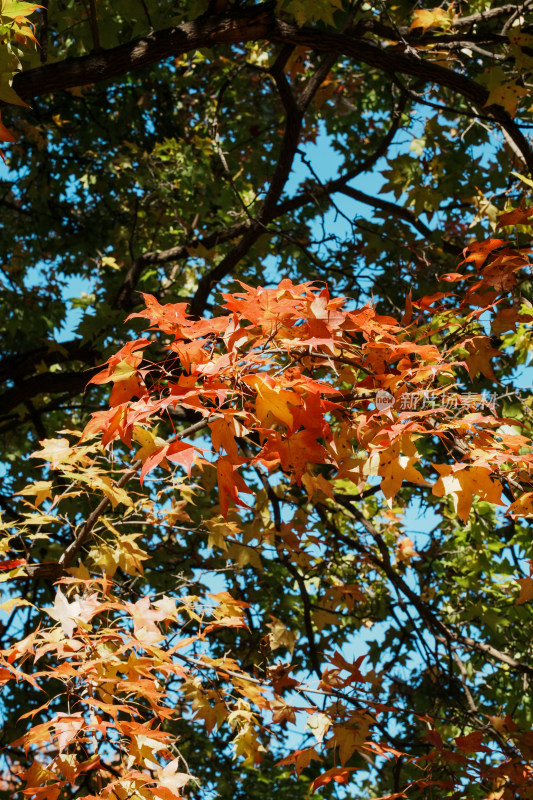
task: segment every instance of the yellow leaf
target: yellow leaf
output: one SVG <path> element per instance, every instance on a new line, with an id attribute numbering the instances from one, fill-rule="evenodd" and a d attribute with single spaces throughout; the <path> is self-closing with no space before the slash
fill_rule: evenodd
<path id="1" fill-rule="evenodd" d="M 83 465 L 91 462 L 87 454 L 95 450 L 94 446 L 71 446 L 69 442 L 65 437 L 58 439 L 45 439 L 40 442 L 42 449 L 31 454 L 31 457 L 40 458 L 51 463 L 53 470 L 61 465 L 70 465 L 78 463 Z"/>
<path id="2" fill-rule="evenodd" d="M 136 368 L 126 360 L 121 360 L 114 368 L 112 373 L 105 378 L 98 381 L 102 384 L 110 382 L 116 382 L 130 379 L 133 376 L 137 374 Z"/>
<path id="3" fill-rule="evenodd" d="M 347 763 L 357 748 L 363 744 L 367 738 L 371 721 L 370 717 L 363 713 L 356 713 L 351 716 L 349 724 L 337 725 L 333 726 L 333 737 L 326 742 L 328 747 L 336 746 L 338 749 L 339 760 L 343 766 Z"/>
<path id="4" fill-rule="evenodd" d="M 135 541 L 141 534 L 121 535 L 116 542 L 103 544 L 99 543 L 90 549 L 89 556 L 92 563 L 103 570 L 108 577 L 112 578 L 119 567 L 128 575 L 143 575 L 143 569 L 142 562 L 150 557 Z"/>
<path id="5" fill-rule="evenodd" d="M 452 7 L 447 11 L 441 8 L 436 7 L 432 9 L 419 9 L 414 11 L 414 17 L 411 25 L 411 29 L 418 28 L 422 28 L 424 33 L 430 27 L 437 27 L 443 30 L 449 30 L 456 16 Z"/>
<path id="6" fill-rule="evenodd" d="M 68 463 L 72 456 L 73 449 L 68 439 L 64 438 L 58 439 L 45 439 L 40 442 L 42 446 L 42 450 L 33 452 L 30 457 L 38 457 L 50 462 L 53 467 L 66 462 Z"/>
<path id="7" fill-rule="evenodd" d="M 489 91 L 489 95 L 485 103 L 485 107 L 495 104 L 502 106 L 512 117 L 515 114 L 520 97 L 525 96 L 530 94 L 530 90 L 520 85 L 514 81 L 497 80 L 504 75 L 503 71 L 499 70 L 496 76 L 490 82 Z"/>
<path id="8" fill-rule="evenodd" d="M 35 607 L 31 602 L 19 596 L 10 598 L 1 604 L 0 605 L 0 610 L 10 613 L 14 608 L 25 606 L 30 606 Z"/>
<path id="9" fill-rule="evenodd" d="M 114 270 L 120 270 L 121 266 L 119 265 L 114 257 L 104 256 L 101 258 L 101 262 L 104 267 L 109 267 Z"/>
<path id="10" fill-rule="evenodd" d="M 112 479 L 105 475 L 100 475 L 91 473 L 77 475 L 77 479 L 86 483 L 92 488 L 101 491 L 110 501 L 113 509 L 121 503 L 129 507 L 133 507 L 133 502 L 125 490 L 117 485 Z"/>
<path id="11" fill-rule="evenodd" d="M 369 475 L 382 476 L 382 481 L 380 487 L 385 497 L 389 500 L 395 496 L 401 487 L 403 481 L 409 481 L 421 485 L 428 485 L 419 471 L 414 468 L 418 460 L 416 445 L 406 435 L 395 439 L 388 448 L 380 452 L 373 452 L 365 464 L 363 470 L 364 474 Z M 403 451 L 405 455 L 399 455 Z"/>
<path id="12" fill-rule="evenodd" d="M 141 766 L 153 769 L 159 766 L 153 756 L 159 751 L 167 748 L 169 746 L 163 741 L 159 741 L 144 734 L 139 734 L 131 737 L 131 741 L 128 748 L 129 754 L 128 760 Z"/>
<path id="13" fill-rule="evenodd" d="M 138 426 L 134 426 L 133 439 L 142 446 L 135 455 L 135 458 L 142 460 L 143 464 L 154 452 L 164 446 L 166 442 L 151 431 Z"/>
<path id="14" fill-rule="evenodd" d="M 258 417 L 264 425 L 270 413 L 276 419 L 284 424 L 288 429 L 292 429 L 293 423 L 293 416 L 290 410 L 289 406 L 296 406 L 301 405 L 301 399 L 296 393 L 282 388 L 276 385 L 272 379 L 268 382 L 260 376 L 253 376 L 253 380 L 247 380 L 257 389 L 256 412 Z"/>
<path id="15" fill-rule="evenodd" d="M 511 173 L 521 181 L 530 187 L 533 188 L 533 180 L 517 172 L 513 171 Z"/>
<path id="16" fill-rule="evenodd" d="M 23 496 L 35 496 L 35 506 L 39 506 L 45 499 L 52 499 L 52 495 L 51 491 L 52 483 L 51 481 L 37 481 L 27 486 L 16 494 Z"/>
<path id="17" fill-rule="evenodd" d="M 501 496 L 502 488 L 501 483 L 491 477 L 491 470 L 487 467 L 478 466 L 466 467 L 461 466 L 457 469 L 448 465 L 434 465 L 441 476 L 433 487 L 433 494 L 438 497 L 443 497 L 451 493 L 456 513 L 463 522 L 467 522 L 475 493 L 482 500 L 492 503 L 502 505 Z"/>
<path id="18" fill-rule="evenodd" d="M 1 4 L 1 17 L 17 21 L 21 20 L 25 20 L 25 18 L 36 10 L 44 6 L 25 2 L 18 2 L 15 0 L 4 0 Z"/>
<path id="19" fill-rule="evenodd" d="M 88 581 L 90 578 L 90 574 L 88 570 L 85 566 L 80 560 L 77 567 L 72 567 L 67 570 L 68 574 L 73 577 L 77 578 L 81 581 Z"/>
<path id="20" fill-rule="evenodd" d="M 387 500 L 395 496 L 401 487 L 403 481 L 407 481 L 421 485 L 427 485 L 427 482 L 419 471 L 414 468 L 414 464 L 418 462 L 418 458 L 410 458 L 406 456 L 399 456 L 398 458 L 380 466 L 379 471 L 383 478 L 380 487 Z"/>

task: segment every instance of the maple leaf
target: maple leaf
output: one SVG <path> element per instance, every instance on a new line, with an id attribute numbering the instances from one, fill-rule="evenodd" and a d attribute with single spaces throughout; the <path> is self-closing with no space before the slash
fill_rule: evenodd
<path id="1" fill-rule="evenodd" d="M 499 350 L 495 349 L 491 343 L 491 337 L 483 335 L 474 337 L 466 342 L 466 347 L 468 354 L 465 359 L 470 376 L 473 380 L 480 371 L 486 377 L 493 381 L 497 380 L 490 363 L 492 357 L 501 355 Z"/>
<path id="2" fill-rule="evenodd" d="M 517 322 L 522 321 L 527 322 L 533 319 L 530 315 L 525 315 L 522 317 L 517 309 L 512 308 L 508 309 L 499 309 L 491 322 L 491 333 L 498 335 L 508 331 L 516 331 Z"/>
<path id="3" fill-rule="evenodd" d="M 254 376 L 245 379 L 246 382 L 255 388 L 257 392 L 256 407 L 256 414 L 261 423 L 265 425 L 271 416 L 284 424 L 288 430 L 292 430 L 293 426 L 293 414 L 290 408 L 301 404 L 301 398 L 293 391 L 285 389 L 279 385 L 271 378 L 267 376 Z"/>
<path id="4" fill-rule="evenodd" d="M 178 335 L 181 332 L 182 326 L 186 326 L 189 318 L 186 313 L 187 307 L 187 303 L 171 304 L 161 305 L 157 299 L 152 295 L 144 293 L 143 298 L 146 306 L 146 310 L 129 315 L 127 321 L 136 318 L 146 318 L 150 321 L 152 325 L 156 326 L 165 333 Z"/>
<path id="5" fill-rule="evenodd" d="M 362 682 L 366 680 L 364 675 L 361 673 L 360 668 L 366 657 L 365 655 L 360 656 L 352 663 L 348 662 L 342 655 L 340 652 L 336 651 L 333 655 L 329 657 L 329 661 L 340 671 L 348 672 L 349 677 L 343 681 L 343 687 L 356 683 Z"/>
<path id="6" fill-rule="evenodd" d="M 134 351 L 138 349 L 142 349 L 148 344 L 148 340 L 138 340 L 137 342 L 131 343 L 109 359 L 107 368 L 92 378 L 90 382 L 98 384 L 114 383 L 109 402 L 112 408 L 129 400 L 134 396 L 141 397 L 147 392 L 141 374 L 136 370 L 142 360 L 142 356 Z M 121 355 L 125 355 L 123 359 L 119 360 Z"/>
<path id="7" fill-rule="evenodd" d="M 27 769 L 23 770 L 19 773 L 19 777 L 27 783 L 26 788 L 39 787 L 37 786 L 45 785 L 52 780 L 57 779 L 57 775 L 53 771 L 43 764 L 40 760 L 36 758 Z"/>
<path id="8" fill-rule="evenodd" d="M 161 446 L 155 447 L 161 440 L 157 437 L 153 437 L 153 443 L 150 443 L 150 433 L 141 429 L 137 429 L 137 437 L 145 442 L 137 455 L 141 458 L 144 457 L 144 461 L 140 476 L 140 481 L 142 486 L 146 474 L 160 464 L 168 466 L 167 461 L 171 461 L 180 464 L 185 470 L 189 478 L 197 450 L 194 446 L 178 440 L 171 443 L 165 443 Z M 140 435 L 140 430 L 144 431 Z"/>
<path id="9" fill-rule="evenodd" d="M 438 7 L 431 9 L 418 9 L 414 11 L 414 18 L 410 29 L 421 28 L 424 34 L 429 27 L 437 27 L 447 31 L 451 26 L 456 15 L 453 11 L 453 6 L 447 11 Z"/>
<path id="10" fill-rule="evenodd" d="M 463 522 L 467 522 L 475 493 L 482 500 L 499 505 L 503 505 L 501 498 L 502 487 L 500 482 L 491 477 L 491 470 L 487 467 L 457 465 L 453 467 L 446 465 L 434 465 L 441 476 L 431 490 L 436 497 L 443 497 L 451 493 L 456 513 Z"/>
<path id="11" fill-rule="evenodd" d="M 525 492 L 518 497 L 509 507 L 507 513 L 513 517 L 533 517 L 533 492 Z"/>
<path id="12" fill-rule="evenodd" d="M 348 723 L 333 726 L 333 734 L 326 744 L 328 748 L 334 747 L 337 749 L 340 761 L 343 766 L 347 763 L 354 753 L 364 742 L 368 734 L 369 728 L 372 721 L 369 715 L 364 713 L 356 713 L 351 715 Z"/>
<path id="13" fill-rule="evenodd" d="M 169 445 L 165 443 L 157 449 L 152 451 L 145 459 L 140 474 L 140 482 L 142 487 L 145 476 L 152 470 L 160 464 L 165 461 L 166 454 L 168 450 Z M 141 452 L 146 449 L 144 447 L 138 452 Z"/>
<path id="14" fill-rule="evenodd" d="M 99 384 L 104 384 L 111 381 L 118 381 L 131 377 L 142 362 L 143 354 L 144 349 L 151 343 L 149 339 L 143 338 L 130 341 L 111 356 L 106 363 L 107 365 L 103 370 L 95 375 L 89 382 Z"/>
<path id="15" fill-rule="evenodd" d="M 128 766 L 132 766 L 135 762 L 141 766 L 151 768 L 149 769 L 159 768 L 159 763 L 154 760 L 154 755 L 160 751 L 167 749 L 167 742 L 155 739 L 150 730 L 148 733 L 131 734 L 131 741 L 128 750 Z M 165 735 L 167 739 L 169 735 Z"/>
<path id="16" fill-rule="evenodd" d="M 116 481 L 105 475 L 97 476 L 86 475 L 88 476 L 78 476 L 78 480 L 85 480 L 94 488 L 100 489 L 110 502 L 113 510 L 119 503 L 129 507 L 133 506 L 133 502 L 124 488 L 117 485 Z"/>
<path id="17" fill-rule="evenodd" d="M 239 497 L 239 491 L 245 493 L 250 493 L 251 491 L 244 481 L 241 475 L 237 471 L 239 464 L 233 463 L 232 459 L 227 456 L 223 456 L 217 460 L 216 466 L 218 479 L 218 485 L 220 506 L 220 510 L 223 517 L 227 519 L 230 501 L 234 502 L 236 505 L 247 506 Z"/>
<path id="18" fill-rule="evenodd" d="M 58 589 L 53 606 L 45 609 L 48 615 L 60 623 L 66 636 L 70 638 L 80 622 L 87 624 L 100 609 L 102 605 L 97 599 L 98 595 L 95 593 L 86 598 L 77 598 L 70 604 L 67 599 L 60 589 Z"/>
<path id="19" fill-rule="evenodd" d="M 321 464 L 329 462 L 328 452 L 317 440 L 316 436 L 312 431 L 304 429 L 283 437 L 276 432 L 267 432 L 269 435 L 266 443 L 257 457 L 258 461 L 265 464 L 269 468 L 279 462 L 283 469 L 291 472 L 296 483 L 300 483 L 303 475 L 309 463 Z"/>
<path id="20" fill-rule="evenodd" d="M 525 578 L 517 579 L 517 582 L 520 586 L 520 594 L 518 599 L 516 602 L 517 605 L 533 600 L 533 577 L 527 577 Z"/>
<path id="21" fill-rule="evenodd" d="M 272 719 L 274 723 L 290 722 L 294 724 L 296 723 L 296 713 L 294 708 L 286 703 L 282 698 L 275 696 L 274 700 L 269 704 L 272 712 Z"/>
<path id="22" fill-rule="evenodd" d="M 235 463 L 239 457 L 236 437 L 242 437 L 250 432 L 233 415 L 220 418 L 216 418 L 208 423 L 212 433 L 212 442 L 214 450 L 218 451 L 222 446 L 227 454 Z"/>
<path id="23" fill-rule="evenodd" d="M 52 481 L 38 481 L 30 484 L 16 494 L 23 496 L 35 496 L 35 506 L 40 506 L 45 499 L 52 499 Z"/>
<path id="24" fill-rule="evenodd" d="M 144 464 L 149 457 L 155 452 L 161 449 L 166 444 L 165 440 L 156 436 L 154 432 L 139 426 L 134 426 L 132 437 L 134 441 L 141 445 L 140 449 L 136 452 L 135 457 L 136 460 L 141 460 Z"/>
<path id="25" fill-rule="evenodd" d="M 54 729 L 58 747 L 60 753 L 74 740 L 81 729 L 85 727 L 85 720 L 81 714 L 75 714 L 73 715 L 62 715 L 53 720 Z"/>
<path id="26" fill-rule="evenodd" d="M 3 18 L 10 19 L 16 22 L 22 22 L 26 21 L 26 17 L 33 13 L 36 10 L 44 7 L 41 5 L 25 2 L 19 2 L 19 0 L 3 0 L 0 13 Z"/>
<path id="27" fill-rule="evenodd" d="M 297 776 L 299 777 L 303 769 L 304 769 L 314 760 L 320 761 L 322 760 L 313 746 L 294 752 L 277 763 L 278 766 L 293 765 Z"/>
<path id="28" fill-rule="evenodd" d="M 293 631 L 288 630 L 284 623 L 282 621 L 271 616 L 272 622 L 266 625 L 270 629 L 269 640 L 270 647 L 272 651 L 282 647 L 288 649 L 292 657 L 297 637 L 297 634 Z"/>
<path id="29" fill-rule="evenodd" d="M 157 775 L 158 785 L 153 788 L 153 792 L 166 800 L 170 800 L 180 797 L 179 790 L 183 788 L 192 778 L 191 774 L 179 772 L 178 769 L 181 759 L 177 757 L 162 769 L 158 770 Z M 164 792 L 160 791 L 163 789 L 167 791 Z"/>
<path id="30" fill-rule="evenodd" d="M 455 737 L 455 743 L 459 749 L 465 752 L 484 752 L 491 753 L 491 749 L 483 745 L 482 742 L 484 735 L 482 731 L 473 731 L 467 735 Z"/>
<path id="31" fill-rule="evenodd" d="M 457 272 L 452 272 L 454 273 L 450 273 L 442 274 L 439 278 L 439 280 L 443 280 L 449 282 L 456 282 L 468 279 L 470 277 Z"/>
<path id="32" fill-rule="evenodd" d="M 167 460 L 179 464 L 186 472 L 190 479 L 192 467 L 197 453 L 197 448 L 185 442 L 179 440 L 169 444 L 166 454 Z"/>
<path id="33" fill-rule="evenodd" d="M 51 730 L 55 720 L 49 720 L 36 726 L 35 726 L 28 731 L 22 736 L 13 742 L 12 741 L 12 746 L 16 746 L 23 745 L 26 753 L 27 754 L 32 744 L 37 744 L 43 741 L 52 741 L 52 734 Z"/>
<path id="34" fill-rule="evenodd" d="M 345 783 L 349 781 L 352 772 L 353 772 L 358 768 L 348 767 L 334 767 L 321 774 L 321 775 L 312 782 L 311 787 L 311 792 L 315 792 L 319 787 L 326 785 L 332 781 L 336 783 Z"/>
<path id="35" fill-rule="evenodd" d="M 311 730 L 319 743 L 322 742 L 327 731 L 331 725 L 331 720 L 329 716 L 323 713 L 318 712 L 308 717 L 307 725 Z"/>
<path id="36" fill-rule="evenodd" d="M 418 554 L 415 549 L 413 541 L 407 537 L 403 537 L 399 542 L 397 546 L 397 561 L 406 564 L 410 563 L 411 558 L 418 556 Z"/>
<path id="37" fill-rule="evenodd" d="M 385 497 L 389 499 L 394 497 L 400 489 L 404 481 L 410 482 L 420 485 L 428 485 L 428 483 L 421 474 L 414 466 L 418 461 L 418 457 L 411 458 L 407 456 L 394 455 L 394 449 L 390 448 L 380 454 L 380 463 L 377 469 L 378 474 L 382 476 L 380 487 Z"/>
<path id="38" fill-rule="evenodd" d="M 485 107 L 495 104 L 502 106 L 512 117 L 516 112 L 520 98 L 530 94 L 529 89 L 520 85 L 515 81 L 509 81 L 505 80 L 505 73 L 497 67 L 498 71 L 492 70 L 495 74 L 491 77 L 489 94 L 485 103 Z"/>
<path id="39" fill-rule="evenodd" d="M 138 373 L 135 372 L 127 378 L 123 378 L 119 380 L 115 380 L 109 400 L 110 407 L 114 407 L 128 401 L 134 397 L 142 397 L 146 392 L 146 388 L 144 383 Z"/>
<path id="40" fill-rule="evenodd" d="M 31 454 L 31 457 L 38 457 L 50 462 L 53 468 L 63 463 L 69 463 L 72 459 L 75 449 L 70 444 L 69 440 L 64 437 L 59 439 L 45 439 L 40 442 L 42 449 Z"/>
<path id="41" fill-rule="evenodd" d="M 501 213 L 498 218 L 498 227 L 522 225 L 533 225 L 533 220 L 530 219 L 533 215 L 533 207 L 527 208 L 520 207 L 509 212 Z"/>
<path id="42" fill-rule="evenodd" d="M 217 605 L 213 612 L 216 622 L 206 628 L 203 633 L 207 632 L 218 627 L 247 627 L 244 617 L 243 609 L 249 608 L 249 604 L 235 599 L 227 592 L 220 592 L 216 594 L 209 594 L 215 601 Z"/>
<path id="43" fill-rule="evenodd" d="M 99 543 L 96 547 L 91 548 L 88 555 L 91 563 L 104 569 L 107 576 L 113 577 L 119 567 L 128 575 L 143 575 L 143 561 L 151 557 L 135 542 L 142 534 L 119 534 L 115 528 L 116 538 L 112 543 L 106 544 Z M 102 520 L 108 529 L 114 530 L 106 520 Z"/>
<path id="44" fill-rule="evenodd" d="M 11 597 L 7 600 L 0 604 L 0 609 L 7 612 L 11 612 L 14 608 L 28 605 L 29 606 L 34 605 L 28 600 L 19 596 L 17 597 Z M 24 560 L 19 560 L 23 563 L 25 563 Z"/>

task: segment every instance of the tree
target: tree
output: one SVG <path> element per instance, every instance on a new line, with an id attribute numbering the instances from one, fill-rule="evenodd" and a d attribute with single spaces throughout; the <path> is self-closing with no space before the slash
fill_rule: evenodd
<path id="1" fill-rule="evenodd" d="M 531 186 L 528 86 L 531 43 L 529 2 L 492 8 L 483 2 L 438 8 L 294 1 L 274 4 L 127 4 L 2 4 L 5 174 L 2 182 L 5 346 L 2 405 L 4 585 L 19 595 L 4 602 L 5 793 L 39 797 L 132 797 L 305 795 L 310 784 L 328 797 L 344 782 L 349 796 L 529 797 L 531 793 L 530 633 L 530 401 L 519 390 L 530 334 L 529 218 L 523 188 Z M 85 310 L 75 335 L 62 342 L 57 330 L 70 320 L 64 280 L 93 282 L 74 305 Z M 338 174 L 318 175 L 309 142 L 331 143 L 340 163 Z M 395 202 L 357 187 L 358 177 L 379 172 Z M 413 508 L 435 526 L 413 536 Z M 31 451 L 48 465 L 39 480 Z"/>

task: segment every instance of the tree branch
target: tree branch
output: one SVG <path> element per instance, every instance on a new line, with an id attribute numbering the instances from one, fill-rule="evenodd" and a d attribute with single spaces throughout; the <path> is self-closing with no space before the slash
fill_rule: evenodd
<path id="1" fill-rule="evenodd" d="M 216 266 L 200 279 L 197 289 L 190 306 L 191 314 L 197 317 L 203 312 L 211 289 L 234 268 L 260 237 L 276 213 L 277 205 L 290 174 L 297 149 L 305 111 L 337 58 L 336 54 L 326 56 L 306 85 L 299 98 L 295 98 L 283 70 L 290 51 L 285 48 L 280 55 L 271 71 L 275 80 L 285 111 L 285 126 L 278 159 L 268 190 L 255 219 L 251 221 L 247 231 L 236 245 Z"/>
<path id="2" fill-rule="evenodd" d="M 236 14 L 221 16 L 204 15 L 196 20 L 154 32 L 125 44 L 77 58 L 70 58 L 20 73 L 14 78 L 13 87 L 20 97 L 27 99 L 41 95 L 116 78 L 158 61 L 202 48 L 222 44 L 238 44 L 266 37 L 274 21 L 274 2 L 267 2 L 250 9 L 246 9 Z"/>
<path id="3" fill-rule="evenodd" d="M 365 29 L 355 29 L 347 33 L 336 33 L 288 24 L 275 17 L 275 2 L 267 2 L 250 9 L 241 10 L 225 16 L 204 15 L 196 20 L 156 32 L 126 44 L 78 58 L 65 60 L 20 73 L 14 78 L 13 87 L 20 97 L 24 99 L 78 86 L 115 78 L 162 59 L 218 44 L 238 44 L 261 40 L 306 48 L 321 53 L 343 55 L 391 74 L 395 72 L 420 78 L 425 82 L 450 89 L 472 102 L 480 109 L 485 107 L 490 92 L 475 81 L 460 73 L 412 54 L 390 47 L 377 46 L 362 39 Z M 487 110 L 491 116 L 508 134 L 522 154 L 529 170 L 533 175 L 533 152 L 529 142 L 511 117 L 501 106 L 492 104 Z M 474 15 L 477 19 L 467 23 L 467 27 L 477 21 L 482 21 L 484 15 Z M 498 8 L 499 17 L 505 12 Z"/>
<path id="4" fill-rule="evenodd" d="M 351 502 L 346 500 L 342 495 L 335 495 L 335 501 L 355 517 L 375 541 L 379 551 L 380 557 L 372 553 L 351 537 L 341 532 L 328 522 L 329 527 L 336 537 L 365 554 L 374 565 L 388 577 L 391 582 L 412 604 L 436 636 L 442 636 L 446 642 L 454 642 L 489 656 L 495 660 L 512 667 L 522 673 L 533 675 L 533 667 L 514 658 L 488 644 L 457 633 L 446 626 L 411 588 L 396 571 L 391 564 L 388 548 L 377 530 Z"/>
<path id="5" fill-rule="evenodd" d="M 67 548 L 63 553 L 59 560 L 58 564 L 60 568 L 65 569 L 69 567 L 77 554 L 89 536 L 95 524 L 106 509 L 110 504 L 110 500 L 105 496 L 94 510 L 80 529 L 72 543 Z M 207 423 L 207 419 L 203 419 L 175 435 L 174 441 L 180 440 L 206 427 Z M 131 469 L 127 471 L 117 483 L 117 487 L 122 488 L 134 477 L 138 470 L 142 465 L 142 461 L 138 460 L 133 465 Z"/>
<path id="6" fill-rule="evenodd" d="M 21 570 L 21 574 L 10 580 L 29 578 L 36 579 L 58 580 L 65 572 L 72 563 L 76 556 L 87 540 L 94 526 L 110 504 L 110 500 L 106 496 L 99 503 L 78 531 L 73 541 L 65 550 L 57 562 L 46 562 L 38 564 L 27 564 Z M 205 418 L 176 434 L 174 440 L 180 440 L 206 427 L 208 422 Z M 137 473 L 142 464 L 140 459 L 133 464 L 132 468 L 125 472 L 115 486 L 122 489 Z"/>

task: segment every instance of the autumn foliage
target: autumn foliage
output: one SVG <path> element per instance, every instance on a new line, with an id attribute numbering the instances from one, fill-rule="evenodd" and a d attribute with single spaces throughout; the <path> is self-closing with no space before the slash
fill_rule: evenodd
<path id="1" fill-rule="evenodd" d="M 420 711 L 396 698 L 386 669 L 365 654 L 351 657 L 352 633 L 342 618 L 399 590 L 421 617 L 433 642 L 442 643 L 461 666 L 470 651 L 491 671 L 527 678 L 530 669 L 519 653 L 502 652 L 464 625 L 448 622 L 431 600 L 431 586 L 420 591 L 412 577 L 432 551 L 419 552 L 398 521 L 404 486 L 427 494 L 451 523 L 465 527 L 474 509 L 489 507 L 500 517 L 515 520 L 533 515 L 533 457 L 527 432 L 499 417 L 493 403 L 469 388 L 479 374 L 494 381 L 493 361 L 505 357 L 499 337 L 533 321 L 528 307 L 521 304 L 520 289 L 530 270 L 529 253 L 501 237 L 469 245 L 455 272 L 440 275 L 440 290 L 427 297 L 407 297 L 401 319 L 381 315 L 371 302 L 359 308 L 320 285 L 284 280 L 273 288 L 242 286 L 239 292 L 224 295 L 216 314 L 201 319 L 189 315 L 185 303 L 161 304 L 150 294 L 138 314 L 147 331 L 114 354 L 91 381 L 110 385 L 109 409 L 95 412 L 83 432 L 63 431 L 33 455 L 45 464 L 43 478 L 22 491 L 28 509 L 21 524 L 3 527 L 4 580 L 15 582 L 39 568 L 46 579 L 56 581 L 54 604 L 38 610 L 20 595 L 2 604 L 3 611 L 30 614 L 34 629 L 1 653 L 0 677 L 7 697 L 21 689 L 36 693 L 36 705 L 21 717 L 19 735 L 4 752 L 7 787 L 30 798 L 55 800 L 74 790 L 83 798 L 177 798 L 204 791 L 206 776 L 190 773 L 181 745 L 186 730 L 227 731 L 239 769 L 260 768 L 267 755 L 318 792 L 344 783 L 356 793 L 360 775 L 392 770 L 389 797 L 460 797 L 467 786 L 473 798 L 530 798 L 533 790 L 532 732 L 500 707 L 477 706 L 468 687 L 453 719 Z M 152 593 L 149 566 L 176 533 L 194 538 L 209 590 L 203 593 L 176 573 L 166 592 Z M 246 594 L 246 585 L 266 580 L 280 565 L 302 598 L 304 661 L 296 631 Z M 72 541 L 53 563 L 39 565 L 31 560 L 32 543 L 57 525 L 71 525 Z M 511 610 L 533 597 L 533 579 L 526 577 L 503 586 Z M 411 751 L 395 748 L 395 727 L 407 725 L 417 732 Z M 501 228 L 528 224 L 529 211 L 519 209 L 500 217 Z M 334 552 L 355 564 L 358 580 L 346 582 Z M 75 501 L 82 493 L 94 499 L 90 516 L 79 519 Z M 372 509 L 357 502 L 379 494 L 384 502 Z M 257 632 L 254 659 L 245 654 L 247 639 Z M 312 741 L 296 749 L 297 733 L 306 729 Z M 209 554 L 222 553 L 225 572 Z"/>

